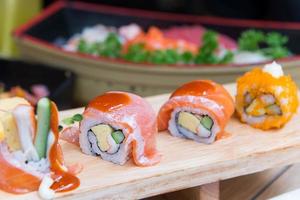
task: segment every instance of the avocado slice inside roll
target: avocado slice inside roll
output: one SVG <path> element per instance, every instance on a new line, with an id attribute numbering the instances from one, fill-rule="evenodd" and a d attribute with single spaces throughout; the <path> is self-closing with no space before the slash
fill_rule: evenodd
<path id="1" fill-rule="evenodd" d="M 125 137 L 122 131 L 120 130 L 114 130 L 110 125 L 104 124 L 98 124 L 100 125 L 93 126 L 90 130 L 89 132 L 93 133 L 92 134 L 89 138 L 92 148 L 93 149 L 97 152 L 98 152 L 97 148 L 98 149 L 102 152 L 113 154 L 117 152 L 119 148 L 121 143 L 124 141 Z M 95 144 L 97 145 L 95 148 Z"/>
<path id="2" fill-rule="evenodd" d="M 188 112 L 184 111 L 180 111 L 178 115 L 177 124 L 187 130 L 193 133 L 194 134 L 198 135 L 201 137 L 209 137 L 211 134 L 211 130 L 213 126 L 214 122 L 213 122 L 212 118 L 207 115 L 201 115 L 195 114 Z"/>

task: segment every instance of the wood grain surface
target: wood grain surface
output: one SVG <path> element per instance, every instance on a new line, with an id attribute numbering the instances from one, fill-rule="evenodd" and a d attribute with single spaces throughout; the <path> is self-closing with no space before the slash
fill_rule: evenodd
<path id="1" fill-rule="evenodd" d="M 284 193 L 293 191 L 294 190 L 300 189 L 300 180 L 299 176 L 300 170 L 300 164 L 295 164 L 297 165 L 290 166 L 285 173 L 273 182 L 263 193 L 258 196 L 257 200 L 262 200 L 267 199 L 280 195 Z"/>
<path id="2" fill-rule="evenodd" d="M 123 166 L 119 166 L 92 156 L 84 155 L 79 148 L 71 144 L 61 141 L 66 161 L 68 164 L 79 162 L 84 165 L 84 169 L 79 175 L 81 182 L 80 188 L 70 192 L 57 194 L 56 199 L 138 199 L 197 186 L 265 170 L 265 169 L 288 165 L 300 161 L 300 131 L 299 127 L 300 119 L 300 115 L 298 112 L 286 126 L 279 130 L 263 131 L 252 128 L 245 124 L 240 123 L 236 117 L 232 118 L 226 129 L 232 136 L 218 141 L 211 145 L 200 144 L 189 140 L 181 139 L 170 136 L 167 132 L 160 132 L 157 138 L 158 148 L 163 156 L 161 163 L 155 166 L 145 168 L 136 166 L 130 161 Z M 1 199 L 37 199 L 36 192 L 17 196 L 1 192 L 0 195 Z M 162 95 L 148 98 L 147 99 L 156 110 L 167 100 L 168 95 Z M 73 110 L 61 112 L 61 116 L 68 116 L 82 111 L 82 108 Z M 226 85 L 227 89 L 234 95 L 234 85 Z"/>

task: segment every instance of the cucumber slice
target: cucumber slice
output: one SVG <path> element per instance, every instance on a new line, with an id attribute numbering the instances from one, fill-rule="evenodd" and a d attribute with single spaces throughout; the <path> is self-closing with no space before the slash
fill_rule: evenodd
<path id="1" fill-rule="evenodd" d="M 211 130 L 211 129 L 213 125 L 213 121 L 210 117 L 206 115 L 206 116 L 203 117 L 200 122 L 206 129 Z"/>
<path id="2" fill-rule="evenodd" d="M 282 113 L 281 109 L 278 105 L 274 104 L 267 106 L 266 109 L 266 113 L 269 115 L 281 115 Z"/>
<path id="3" fill-rule="evenodd" d="M 112 133 L 112 137 L 116 143 L 116 144 L 120 144 L 125 138 L 125 137 L 122 131 L 116 131 Z"/>
<path id="4" fill-rule="evenodd" d="M 47 98 L 43 98 L 39 100 L 37 106 L 37 130 L 35 142 L 34 144 L 40 159 L 46 157 L 47 146 L 47 142 L 48 136 L 50 129 L 50 119 L 51 107 L 51 103 L 49 99 Z"/>

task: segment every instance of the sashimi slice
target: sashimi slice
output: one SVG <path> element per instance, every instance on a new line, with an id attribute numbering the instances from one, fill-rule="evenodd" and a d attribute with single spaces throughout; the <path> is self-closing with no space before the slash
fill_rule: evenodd
<path id="1" fill-rule="evenodd" d="M 174 27 L 167 29 L 163 30 L 164 36 L 168 38 L 175 39 L 181 39 L 194 44 L 198 46 L 202 46 L 202 38 L 203 34 L 207 31 L 207 29 L 201 26 L 177 26 L 179 27 Z M 235 40 L 226 35 L 219 33 L 218 36 L 218 41 L 220 45 L 221 46 L 226 49 L 231 50 L 236 50 L 237 48 L 237 44 Z"/>
<path id="2" fill-rule="evenodd" d="M 40 177 L 35 176 L 26 172 L 21 169 L 16 167 L 11 164 L 6 160 L 9 156 L 9 153 L 6 145 L 2 143 L 0 145 L 0 161 L 1 165 L 0 170 L 0 189 L 7 192 L 17 194 L 27 193 L 32 191 L 36 191 L 37 190 L 39 186 L 41 181 Z"/>

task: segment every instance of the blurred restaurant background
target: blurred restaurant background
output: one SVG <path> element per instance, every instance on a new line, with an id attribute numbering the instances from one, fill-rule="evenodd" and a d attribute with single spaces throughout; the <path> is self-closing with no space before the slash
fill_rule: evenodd
<path id="1" fill-rule="evenodd" d="M 300 2 L 295 0 L 277 1 L 239 0 L 160 0 L 146 1 L 134 0 L 128 1 L 108 0 L 87 0 L 75 1 L 45 0 L 0 0 L 0 98 L 16 95 L 29 97 L 34 99 L 47 94 L 58 103 L 60 109 L 81 106 L 100 93 L 109 90 L 124 90 L 147 96 L 170 92 L 179 85 L 187 81 L 195 79 L 210 79 L 223 83 L 234 82 L 237 76 L 256 66 L 275 60 L 284 66 L 286 72 L 292 75 L 298 82 L 300 73 L 297 67 L 299 63 L 300 19 Z M 144 34 L 143 39 L 130 38 L 139 32 Z M 43 94 L 35 94 L 34 88 L 40 88 Z M 136 40 L 146 42 L 141 45 L 134 42 Z M 246 45 L 254 41 L 258 45 Z M 265 39 L 260 40 L 261 34 Z"/>

